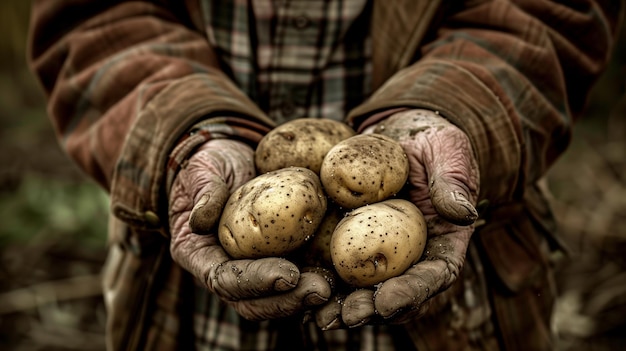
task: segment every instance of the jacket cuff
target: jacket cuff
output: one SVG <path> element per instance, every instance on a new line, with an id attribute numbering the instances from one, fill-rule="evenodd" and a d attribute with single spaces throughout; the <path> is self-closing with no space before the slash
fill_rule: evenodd
<path id="1" fill-rule="evenodd" d="M 271 128 L 274 123 L 228 79 L 217 72 L 210 74 L 194 74 L 178 80 L 172 83 L 155 97 L 139 114 L 126 139 L 114 172 L 111 187 L 111 210 L 114 215 L 134 228 L 144 231 L 157 231 L 167 237 L 168 226 L 167 219 L 167 186 L 168 170 L 174 168 L 171 163 L 173 150 L 178 146 L 177 152 L 192 151 L 193 141 L 199 141 L 197 137 L 187 142 L 181 142 L 185 135 L 195 134 L 199 129 L 193 127 L 202 121 L 212 126 L 207 129 L 213 137 L 225 138 L 230 135 L 253 142 Z M 200 135 L 206 138 L 206 133 Z"/>
<path id="2" fill-rule="evenodd" d="M 401 107 L 430 109 L 442 115 L 466 133 L 470 139 L 480 168 L 481 186 L 478 200 L 488 199 L 492 205 L 506 203 L 520 196 L 523 184 L 521 173 L 523 161 L 522 147 L 520 143 L 521 127 L 519 121 L 512 120 L 504 106 L 493 92 L 475 76 L 466 70 L 446 61 L 433 59 L 428 59 L 400 71 L 392 77 L 372 95 L 370 99 L 350 112 L 347 122 L 356 130 L 360 130 L 373 121 L 367 117 L 385 110 Z"/>

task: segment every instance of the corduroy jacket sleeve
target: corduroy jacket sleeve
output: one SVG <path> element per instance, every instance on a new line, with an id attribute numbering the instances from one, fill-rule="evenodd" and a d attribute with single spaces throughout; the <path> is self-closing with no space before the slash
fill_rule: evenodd
<path id="1" fill-rule="evenodd" d="M 480 166 L 481 182 L 480 199 L 487 199 L 495 205 L 521 199 L 525 185 L 537 181 L 566 148 L 570 138 L 572 122 L 582 112 L 587 94 L 609 59 L 624 1 L 597 1 L 587 0 L 565 1 L 523 0 L 516 1 L 483 0 L 479 1 L 465 1 L 449 9 L 441 25 L 422 48 L 417 61 L 392 76 L 363 104 L 352 111 L 348 119 L 359 129 L 376 122 L 373 113 L 396 107 L 414 107 L 431 109 L 439 112 L 466 132 L 471 140 Z"/>
<path id="2" fill-rule="evenodd" d="M 164 187 L 166 167 L 171 152 L 182 136 L 201 120 L 216 116 L 223 137 L 228 137 L 229 131 L 241 136 L 243 128 L 250 142 L 256 142 L 272 123 L 222 72 L 217 57 L 204 36 L 202 27 L 192 16 L 201 12 L 189 1 L 95 1 L 77 0 L 55 1 L 42 0 L 33 2 L 31 21 L 29 55 L 31 67 L 38 77 L 48 97 L 48 112 L 63 147 L 69 155 L 86 173 L 111 192 L 111 201 L 114 214 L 135 226 L 148 228 L 164 227 L 165 210 Z"/>

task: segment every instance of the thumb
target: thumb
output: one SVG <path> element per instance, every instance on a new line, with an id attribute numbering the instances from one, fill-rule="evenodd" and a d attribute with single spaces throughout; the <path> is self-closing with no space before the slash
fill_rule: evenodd
<path id="1" fill-rule="evenodd" d="M 428 156 L 423 158 L 424 166 L 427 173 L 430 199 L 436 212 L 444 219 L 454 224 L 463 226 L 472 224 L 478 218 L 478 213 L 472 203 L 476 199 L 478 190 L 478 168 L 469 139 L 460 129 L 446 121 L 443 128 L 434 130 L 428 139 Z"/>
<path id="2" fill-rule="evenodd" d="M 468 199 L 469 195 L 466 190 L 456 184 L 451 178 L 444 175 L 436 175 L 431 177 L 430 182 L 430 197 L 436 212 L 444 219 L 454 224 L 463 226 L 472 224 L 478 218 L 478 212 Z"/>
<path id="3" fill-rule="evenodd" d="M 219 220 L 223 209 L 230 195 L 230 188 L 219 176 L 212 176 L 210 182 L 209 180 L 210 187 L 207 187 L 193 207 L 190 216 L 189 225 L 192 232 L 198 234 L 209 234 L 210 232 Z"/>
<path id="4" fill-rule="evenodd" d="M 420 150 L 417 158 L 412 160 L 422 163 L 423 168 L 426 172 L 429 196 L 435 211 L 440 217 L 453 224 L 463 226 L 472 224 L 478 218 L 478 213 L 473 204 L 476 200 L 479 184 L 479 171 L 470 140 L 462 130 L 435 113 L 422 112 L 427 123 L 423 122 L 418 119 L 413 120 L 417 125 L 424 124 L 422 132 L 403 142 L 409 144 L 407 149 Z M 417 176 L 423 173 L 418 172 Z"/>

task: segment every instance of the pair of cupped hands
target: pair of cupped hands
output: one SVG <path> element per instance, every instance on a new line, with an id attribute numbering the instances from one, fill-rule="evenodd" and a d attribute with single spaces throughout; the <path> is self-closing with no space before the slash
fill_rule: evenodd
<path id="1" fill-rule="evenodd" d="M 369 323 L 401 323 L 423 315 L 437 295 L 451 286 L 460 274 L 477 215 L 475 204 L 479 186 L 479 172 L 469 139 L 465 133 L 435 112 L 428 110 L 414 109 L 395 113 L 362 132 L 388 135 L 401 144 L 409 159 L 410 169 L 407 186 L 410 199 L 423 213 L 427 223 L 428 239 L 422 259 L 401 275 L 390 279 L 370 289 L 358 290 L 339 297 L 325 276 L 315 272 L 301 272 L 295 264 L 283 258 L 242 259 L 234 260 L 221 247 L 216 232 L 216 227 L 223 208 L 231 192 L 255 176 L 254 149 L 241 142 L 224 139 L 209 140 L 194 153 L 176 177 L 169 195 L 169 208 L 171 239 L 170 249 L 173 260 L 189 272 L 211 292 L 233 307 L 244 319 L 263 320 L 293 316 L 305 312 L 314 314 L 317 325 L 323 329 L 353 327 Z"/>

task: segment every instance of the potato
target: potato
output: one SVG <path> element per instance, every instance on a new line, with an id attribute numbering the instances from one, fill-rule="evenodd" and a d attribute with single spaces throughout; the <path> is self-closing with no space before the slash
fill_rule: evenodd
<path id="1" fill-rule="evenodd" d="M 307 118 L 300 118 L 285 123 L 272 130 L 261 139 L 255 152 L 255 162 L 257 170 L 260 174 L 291 166 L 308 168 L 318 174 L 324 157 L 329 150 L 337 143 L 354 135 L 354 130 L 344 123 L 329 119 Z"/>
<path id="2" fill-rule="evenodd" d="M 402 189 L 408 177 L 409 167 L 408 159 L 401 145 L 389 137 L 377 134 L 366 134 L 353 136 L 335 145 L 327 154 L 323 161 L 320 173 L 320 178 L 328 196 L 341 207 L 354 208 L 384 200 L 394 195 Z"/>
<path id="3" fill-rule="evenodd" d="M 298 248 L 315 233 L 326 211 L 327 201 L 318 177 L 313 171 L 300 167 L 289 167 L 261 175 L 251 180 L 234 191 L 225 205 L 218 228 L 218 237 L 224 249 L 234 258 L 254 258 L 282 256 Z"/>
<path id="4" fill-rule="evenodd" d="M 323 219 L 312 239 L 302 248 L 303 252 L 304 264 L 308 266 L 332 267 L 332 262 L 330 252 L 330 243 L 332 235 L 338 223 L 345 216 L 345 211 L 338 208 L 329 206 Z"/>
<path id="5" fill-rule="evenodd" d="M 403 273 L 407 269 L 418 261 L 424 250 L 427 237 L 427 230 L 424 218 L 420 210 L 411 202 L 401 199 L 392 199 L 355 209 L 339 222 L 332 236 L 330 246 L 331 257 L 335 270 L 342 280 L 354 287 L 369 287 Z"/>

